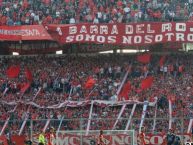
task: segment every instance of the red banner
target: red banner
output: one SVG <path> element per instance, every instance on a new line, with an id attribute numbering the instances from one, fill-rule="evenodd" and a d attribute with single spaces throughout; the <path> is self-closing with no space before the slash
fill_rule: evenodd
<path id="1" fill-rule="evenodd" d="M 69 43 L 89 43 L 106 44 L 110 44 L 135 45 L 148 45 L 158 43 L 178 42 L 181 43 L 186 42 L 193 43 L 193 22 L 179 22 L 177 23 L 173 22 L 163 23 L 141 23 L 119 24 L 87 24 L 65 25 L 49 25 L 44 28 L 44 26 L 40 25 L 13 26 L 0 26 L 0 40 L 16 41 L 23 40 L 55 40 L 59 42 L 64 44 Z"/>
<path id="2" fill-rule="evenodd" d="M 193 22 L 179 22 L 177 23 L 173 22 L 163 23 L 159 22 L 161 23 L 141 23 L 119 24 L 87 24 L 65 25 L 52 25 L 46 26 L 46 27 L 51 35 L 55 38 L 61 43 L 91 43 L 112 44 L 135 45 L 147 45 L 156 43 L 179 42 L 193 42 Z"/>
<path id="3" fill-rule="evenodd" d="M 135 145 L 137 142 L 137 138 L 134 138 L 134 139 L 130 136 L 126 134 L 117 134 L 115 135 L 104 135 L 104 140 L 106 145 L 115 145 L 126 144 L 130 144 L 134 141 Z M 69 134 L 64 134 L 60 132 L 58 135 L 57 140 L 58 141 L 54 141 L 55 143 L 58 142 L 59 144 L 68 145 L 79 145 L 81 138 L 80 136 Z M 165 142 L 166 135 L 154 134 L 147 134 L 145 138 L 146 144 L 151 145 L 166 145 L 166 140 Z M 84 145 L 89 145 L 96 142 L 97 138 L 97 135 L 90 135 L 86 136 L 82 136 L 82 140 Z M 184 142 L 189 142 L 191 139 L 191 135 L 189 134 L 185 134 L 182 136 L 183 135 L 179 135 L 179 136 L 182 142 L 182 137 Z M 134 137 L 136 137 L 135 135 Z"/>
<path id="4" fill-rule="evenodd" d="M 105 141 L 107 145 L 115 145 L 126 144 L 130 144 L 133 140 L 133 138 L 130 136 L 126 134 L 117 134 L 115 135 L 104 135 Z M 58 135 L 57 140 L 54 140 L 54 145 L 56 145 L 56 143 L 59 143 L 65 145 L 79 145 L 81 138 L 80 136 L 69 134 L 64 133 L 60 132 Z M 145 140 L 148 145 L 165 145 L 165 139 L 166 135 L 154 134 L 147 134 Z M 90 145 L 91 141 L 92 143 L 96 142 L 97 135 L 89 135 L 87 136 L 82 136 L 83 142 L 84 145 Z M 12 142 L 15 142 L 16 144 L 17 145 L 24 145 L 25 136 L 19 136 L 15 135 L 13 136 L 12 137 Z M 191 134 L 184 134 L 183 136 L 181 135 L 179 135 L 182 142 L 182 136 L 184 141 L 184 142 L 188 142 L 191 141 Z M 6 137 L 4 136 L 0 136 L 0 143 L 4 142 L 4 145 L 7 145 Z M 34 142 L 37 142 L 37 135 L 35 135 L 33 139 L 34 139 Z M 134 138 L 134 141 L 136 144 L 137 139 L 138 138 Z"/>
<path id="5" fill-rule="evenodd" d="M 53 40 L 52 38 L 45 28 L 41 25 L 27 25 L 25 26 L 0 26 L 0 40 L 14 41 L 27 40 Z"/>

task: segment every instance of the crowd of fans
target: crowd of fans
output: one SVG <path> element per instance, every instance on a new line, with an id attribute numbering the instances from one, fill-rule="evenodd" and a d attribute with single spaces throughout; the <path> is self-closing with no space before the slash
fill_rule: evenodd
<path id="1" fill-rule="evenodd" d="M 178 132 L 187 131 L 189 121 L 193 116 L 193 105 L 192 101 L 193 93 L 192 86 L 193 88 L 193 61 L 191 55 L 176 55 L 167 55 L 163 66 L 159 67 L 159 58 L 162 56 L 153 55 L 149 64 L 142 64 L 136 61 L 136 56 L 132 55 L 128 56 L 115 55 L 109 56 L 105 55 L 99 56 L 63 56 L 59 57 L 53 56 L 40 56 L 13 58 L 1 58 L 1 68 L 0 73 L 1 79 L 0 83 L 1 91 L 1 95 L 0 102 L 8 102 L 6 103 L 1 103 L 0 110 L 0 131 L 8 117 L 9 121 L 4 133 L 11 130 L 13 134 L 18 134 L 24 120 L 28 115 L 28 120 L 22 133 L 23 134 L 29 133 L 33 123 L 33 132 L 37 133 L 42 130 L 46 123 L 46 119 L 56 119 L 50 121 L 48 128 L 52 126 L 58 129 L 61 119 L 64 118 L 59 130 L 73 130 L 86 129 L 88 121 L 91 105 L 87 105 L 80 107 L 64 107 L 56 109 L 48 109 L 46 107 L 68 101 L 103 100 L 109 101 L 116 98 L 115 96 L 127 71 L 131 68 L 126 81 L 130 79 L 131 85 L 131 91 L 128 95 L 130 100 L 137 100 L 142 102 L 146 100 L 152 102 L 157 98 L 157 106 L 148 106 L 144 123 L 144 125 L 147 129 L 146 132 L 167 132 L 169 127 L 169 114 L 168 99 L 172 100 L 172 125 Z M 122 107 L 123 106 L 109 106 L 102 104 L 102 105 L 93 105 L 92 118 L 90 125 L 90 130 L 111 130 Z M 115 127 L 116 130 L 124 130 L 134 104 L 127 105 L 120 119 Z M 139 130 L 139 125 L 141 121 L 141 116 L 143 111 L 143 105 L 137 105 L 136 109 L 133 115 L 129 129 Z M 19 87 L 21 83 L 27 81 L 24 72 L 26 65 L 33 74 L 33 80 L 29 89 L 22 95 Z M 21 65 L 20 75 L 14 79 L 9 79 L 6 75 L 6 71 L 9 65 Z M 146 90 L 140 90 L 140 84 L 143 79 L 150 75 L 154 77 L 154 81 L 152 87 Z M 84 85 L 90 76 L 96 80 L 95 85 L 91 88 L 85 88 Z M 20 100 L 27 102 L 32 101 L 44 108 L 39 108 L 34 105 L 28 105 L 24 103 L 20 103 L 15 105 L 9 103 Z M 154 127 L 154 121 L 156 113 L 156 122 Z M 183 125 L 181 119 L 185 120 Z M 32 125 L 30 120 L 34 120 Z M 8 90 L 5 94 L 6 87 Z M 183 69 L 178 69 L 182 67 L 183 65 Z"/>
<path id="2" fill-rule="evenodd" d="M 192 20 L 193 16 L 193 0 L 0 0 L 0 12 L 1 10 L 0 19 L 0 25 L 7 25 L 11 26 L 16 25 L 23 25 L 46 24 L 69 24 L 85 22 L 96 23 L 124 23 L 146 21 L 175 21 Z"/>
<path id="3" fill-rule="evenodd" d="M 125 81 L 131 81 L 131 90 L 128 95 L 129 99 L 142 102 L 147 101 L 152 102 L 157 100 L 156 106 L 148 106 L 144 122 L 146 132 L 163 133 L 167 132 L 169 128 L 169 100 L 172 100 L 172 127 L 179 133 L 186 132 L 189 124 L 190 118 L 193 118 L 193 58 L 191 55 L 179 54 L 174 55 L 167 55 L 163 66 L 159 66 L 159 58 L 163 55 L 153 55 L 149 64 L 143 64 L 137 61 L 135 55 L 126 55 L 70 56 L 33 56 L 13 58 L 0 58 L 0 63 L 1 67 L 0 72 L 0 133 L 7 119 L 9 120 L 3 133 L 19 134 L 23 122 L 27 117 L 27 121 L 21 134 L 27 135 L 33 133 L 35 134 L 41 132 L 45 125 L 47 120 L 51 120 L 47 128 L 52 127 L 62 130 L 86 130 L 87 128 L 91 105 L 89 104 L 79 107 L 69 107 L 65 106 L 55 109 L 47 108 L 50 106 L 62 103 L 66 101 L 73 101 L 98 100 L 111 101 L 117 98 L 117 93 L 127 72 L 129 73 Z M 132 22 L 157 21 L 163 22 L 168 21 L 193 21 L 193 0 L 0 0 L 0 25 L 14 26 L 19 25 L 56 24 L 93 23 L 128 23 Z M 91 116 L 90 126 L 89 130 L 113 130 L 125 130 L 127 122 L 134 104 L 130 104 L 126 106 L 120 119 L 114 128 L 113 127 L 122 108 L 121 104 L 117 106 L 103 104 L 99 105 L 94 104 Z M 143 105 L 137 105 L 132 118 L 129 128 L 138 131 L 141 123 L 141 116 L 143 112 Z M 7 68 L 13 65 L 20 65 L 21 69 L 18 77 L 13 79 L 8 78 L 6 74 Z M 22 95 L 21 88 L 22 84 L 30 81 L 26 79 L 25 72 L 26 66 L 32 73 L 33 79 L 28 89 Z M 153 84 L 148 90 L 140 90 L 141 81 L 148 76 L 153 76 L 154 80 Z M 85 84 L 90 77 L 95 80 L 94 86 L 90 88 L 85 88 Z M 26 104 L 33 101 L 32 105 Z M 15 103 L 19 101 L 23 101 L 23 103 Z M 40 105 L 42 108 L 35 106 Z"/>

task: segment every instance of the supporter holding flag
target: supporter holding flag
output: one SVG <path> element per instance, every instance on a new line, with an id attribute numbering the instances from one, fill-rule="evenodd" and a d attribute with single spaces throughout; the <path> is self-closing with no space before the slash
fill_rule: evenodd
<path id="1" fill-rule="evenodd" d="M 141 85 L 141 89 L 144 90 L 145 90 L 151 87 L 153 83 L 154 78 L 152 76 L 148 76 L 148 77 L 143 80 L 142 79 Z"/>
<path id="2" fill-rule="evenodd" d="M 27 68 L 25 68 L 25 75 L 28 81 L 32 82 L 33 78 L 31 71 Z"/>
<path id="3" fill-rule="evenodd" d="M 147 53 L 143 54 L 142 54 L 138 56 L 137 57 L 137 61 L 142 63 L 145 64 L 149 63 L 151 58 L 151 54 Z"/>
<path id="4" fill-rule="evenodd" d="M 164 65 L 165 59 L 167 57 L 163 56 L 162 56 L 159 61 L 159 66 L 162 67 Z"/>
<path id="5" fill-rule="evenodd" d="M 21 89 L 20 90 L 22 94 L 23 92 L 23 94 L 28 90 L 31 85 L 31 83 L 33 79 L 31 71 L 26 67 L 25 70 L 25 75 L 28 81 L 29 82 L 23 82 L 25 83 L 21 84 Z"/>
<path id="6" fill-rule="evenodd" d="M 27 89 L 28 91 L 28 87 L 29 88 L 31 84 L 29 83 L 24 83 L 23 86 L 22 86 L 20 91 L 22 92 L 20 93 L 25 93 L 26 91 Z"/>
<path id="7" fill-rule="evenodd" d="M 11 66 L 7 69 L 6 74 L 8 78 L 17 78 L 20 72 L 20 66 L 19 65 L 17 66 Z"/>
<path id="8" fill-rule="evenodd" d="M 126 84 L 125 83 L 119 95 L 119 100 L 122 100 L 124 97 L 124 100 L 129 100 L 128 94 L 129 94 L 131 90 L 131 85 L 129 80 Z"/>
<path id="9" fill-rule="evenodd" d="M 96 82 L 96 81 L 93 77 L 89 77 L 85 84 L 84 88 L 87 89 L 92 89 Z"/>

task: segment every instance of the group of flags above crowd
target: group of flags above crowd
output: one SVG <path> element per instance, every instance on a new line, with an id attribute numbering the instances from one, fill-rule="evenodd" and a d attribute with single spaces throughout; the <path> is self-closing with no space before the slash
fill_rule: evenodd
<path id="1" fill-rule="evenodd" d="M 142 62 L 140 63 L 146 64 L 150 62 L 151 58 L 151 54 L 149 53 L 144 53 L 146 54 L 138 55 L 137 57 L 137 61 Z M 165 60 L 166 56 L 162 56 L 159 61 L 159 65 L 160 67 L 164 65 Z"/>
<path id="2" fill-rule="evenodd" d="M 119 99 L 120 98 L 123 100 L 129 100 L 129 96 L 128 95 L 132 89 L 131 82 L 129 81 L 127 81 L 124 85 L 119 95 Z M 153 76 L 148 76 L 142 80 L 140 86 L 139 90 L 137 91 L 141 91 L 146 90 L 150 88 L 151 88 L 152 84 L 153 84 L 154 78 Z M 145 53 L 137 56 L 137 61 L 143 64 L 147 64 L 150 63 L 151 59 L 151 54 L 149 53 Z M 162 67 L 163 67 L 166 57 L 167 56 L 162 56 L 159 61 L 159 66 Z"/>
<path id="3" fill-rule="evenodd" d="M 118 98 L 121 98 L 125 100 L 129 100 L 129 96 L 128 95 L 132 89 L 131 82 L 129 81 L 127 81 L 123 86 L 119 95 L 120 97 Z M 154 78 L 153 76 L 148 76 L 142 80 L 141 83 L 140 88 L 138 89 L 143 90 L 145 90 L 149 88 L 151 88 L 152 84 L 153 84 Z M 146 64 L 150 63 L 151 59 L 151 54 L 149 53 L 145 53 L 137 56 L 137 61 L 141 63 Z M 89 77 L 84 86 L 87 89 L 92 89 L 94 86 L 96 82 L 96 81 L 93 77 Z M 163 66 L 165 60 L 165 56 L 162 56 L 159 61 L 160 68 L 162 66 Z"/>
<path id="4" fill-rule="evenodd" d="M 26 66 L 25 71 L 25 76 L 27 80 L 26 82 L 21 85 L 20 90 L 23 93 L 30 87 L 33 80 L 33 76 L 31 71 Z M 6 74 L 9 79 L 13 79 L 18 77 L 20 73 L 21 69 L 20 65 L 13 65 L 9 67 L 8 66 L 6 73 Z M 127 81 L 123 86 L 119 95 L 120 96 L 124 98 L 124 100 L 129 100 L 128 95 L 130 92 L 132 88 L 131 83 L 130 81 Z M 154 77 L 152 76 L 148 76 L 142 80 L 141 83 L 140 88 L 141 90 L 145 90 L 151 87 L 153 83 Z M 150 63 L 151 58 L 151 54 L 149 53 L 145 53 L 138 55 L 136 59 L 138 60 L 137 61 L 141 63 L 146 64 Z M 95 86 L 96 82 L 96 80 L 91 76 L 90 75 L 87 79 L 87 80 L 84 85 L 84 89 L 91 89 Z M 162 66 L 163 66 L 165 60 L 165 56 L 162 56 L 159 61 L 159 65 Z"/>

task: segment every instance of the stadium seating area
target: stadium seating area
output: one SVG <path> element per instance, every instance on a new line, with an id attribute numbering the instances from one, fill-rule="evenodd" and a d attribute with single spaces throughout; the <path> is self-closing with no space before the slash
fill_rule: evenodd
<path id="1" fill-rule="evenodd" d="M 180 135 L 184 135 L 183 142 L 186 135 L 190 137 L 187 131 L 193 129 L 193 124 L 190 123 L 193 117 L 193 59 L 192 55 L 193 31 L 192 25 L 193 17 L 193 0 L 0 0 L 0 67 L 0 145 L 2 140 L 17 136 L 20 145 L 20 137 L 32 139 L 35 143 L 39 133 L 46 132 L 53 127 L 57 130 L 66 131 L 85 131 L 108 130 L 111 138 L 110 130 L 125 130 L 129 121 L 130 123 L 128 129 L 136 131 L 135 142 L 138 142 L 141 128 L 145 127 L 146 139 L 155 141 L 154 145 L 158 142 L 165 142 L 165 135 L 171 126 L 176 134 Z M 84 27 L 64 27 L 58 24 L 84 24 Z M 127 23 L 125 27 L 122 24 L 115 28 L 111 25 L 103 27 L 104 23 Z M 136 50 L 137 54 L 125 54 L 128 49 Z M 83 23 L 91 23 L 95 26 L 87 30 L 87 26 Z M 129 27 L 128 23 L 135 23 L 140 24 L 144 23 L 140 26 L 134 24 Z M 114 54 L 102 54 L 102 52 L 112 51 Z M 150 138 L 150 135 L 160 135 L 160 138 L 154 137 Z M 58 55 L 57 52 L 62 50 L 63 55 Z M 146 84 L 142 82 L 148 78 L 150 78 Z M 21 56 L 10 56 L 12 53 Z M 151 24 L 151 22 L 160 22 L 158 27 L 158 23 Z M 8 26 L 21 26 L 19 27 L 6 27 Z M 147 103 L 148 101 L 147 109 L 144 109 Z M 62 141 L 67 140 L 61 137 Z M 142 50 L 147 50 L 143 54 Z M 116 132 L 118 136 L 121 132 Z M 132 139 L 127 136 L 129 141 Z M 191 22 L 186 24 L 182 22 Z M 82 137 L 80 140 L 84 143 Z M 113 142 L 112 138 L 108 140 Z M 99 26 L 94 24 L 102 24 Z"/>
<path id="2" fill-rule="evenodd" d="M 155 132 L 167 132 L 169 123 L 168 99 L 172 96 L 172 106 L 173 110 L 172 115 L 174 117 L 173 126 L 176 130 L 180 132 L 182 127 L 181 121 L 175 118 L 180 118 L 184 117 L 193 118 L 193 106 L 192 102 L 193 92 L 192 88 L 193 86 L 193 59 L 191 55 L 167 55 L 163 68 L 159 66 L 159 58 L 162 56 L 152 56 L 151 63 L 145 65 L 136 61 L 136 55 L 123 56 L 119 55 L 114 56 L 100 55 L 98 56 L 62 56 L 58 57 L 54 56 L 40 56 L 11 58 L 1 58 L 0 86 L 1 90 L 1 95 L 0 102 L 4 101 L 8 103 L 1 103 L 0 110 L 1 117 L 0 130 L 2 129 L 4 123 L 9 116 L 10 118 L 9 127 L 7 127 L 4 133 L 8 130 L 11 130 L 13 134 L 18 134 L 21 124 L 25 118 L 25 114 L 29 114 L 29 118 L 36 120 L 33 124 L 33 131 L 36 133 L 42 130 L 46 120 L 38 121 L 38 119 L 59 119 L 58 121 L 51 121 L 49 126 L 53 126 L 57 129 L 61 118 L 64 116 L 64 121 L 61 126 L 61 130 L 76 130 L 80 129 L 80 118 L 89 118 L 90 104 L 83 107 L 63 107 L 59 109 L 52 109 L 40 108 L 19 103 L 16 108 L 7 102 L 23 100 L 28 101 L 32 101 L 41 106 L 48 106 L 64 102 L 66 100 L 76 101 L 93 100 L 111 100 L 116 93 L 130 65 L 132 65 L 132 68 L 126 80 L 130 80 L 132 88 L 128 98 L 131 100 L 146 101 L 144 100 L 152 101 L 156 97 L 158 98 L 157 109 L 157 117 L 156 121 Z M 112 129 L 114 123 L 121 109 L 121 106 L 98 106 L 94 105 L 93 110 L 90 130 L 102 129 Z M 153 129 L 153 124 L 156 107 L 148 107 L 144 124 L 147 128 L 147 132 L 151 132 Z M 22 83 L 27 81 L 25 75 L 24 69 L 27 66 L 33 75 L 33 80 L 29 89 L 22 95 L 20 86 Z M 138 118 L 131 121 L 130 129 L 138 130 L 141 118 L 143 107 L 142 105 L 137 105 L 133 118 Z M 21 66 L 21 70 L 18 78 L 14 79 L 11 79 L 6 76 L 6 71 L 8 67 L 15 64 Z M 150 89 L 140 91 L 140 81 L 149 74 L 155 78 L 152 86 Z M 127 105 L 125 110 L 120 118 L 129 118 L 133 105 Z M 90 76 L 96 80 L 95 85 L 91 88 L 85 88 L 84 85 Z M 127 120 L 120 120 L 116 126 L 116 130 L 124 130 L 126 125 Z M 29 130 L 30 122 L 27 122 L 23 132 L 25 135 Z M 184 119 L 185 126 L 184 130 L 186 133 L 188 127 L 189 119 Z M 86 129 L 88 121 L 83 119 L 82 126 L 85 130 Z M 39 94 L 35 98 L 35 95 L 38 91 L 39 88 L 42 88 Z M 3 92 L 8 87 L 8 91 L 3 96 Z M 111 121 L 105 121 L 106 117 L 112 119 Z M 95 118 L 100 118 L 104 120 L 95 120 Z M 159 120 L 159 118 L 165 118 L 165 120 Z M 179 69 L 183 65 L 183 70 Z M 12 109 L 14 113 L 10 113 Z M 67 121 L 66 119 L 72 119 Z"/>
<path id="3" fill-rule="evenodd" d="M 130 22 L 151 21 L 167 21 L 192 20 L 193 16 L 193 1 L 191 0 L 87 0 L 26 0 L 0 0 L 0 12 L 1 10 L 0 19 L 0 25 L 23 25 L 46 24 L 59 24 L 80 23 L 84 22 L 99 23 L 126 23 Z"/>

